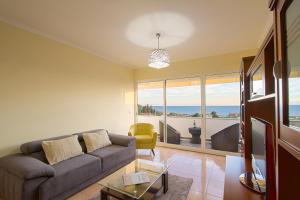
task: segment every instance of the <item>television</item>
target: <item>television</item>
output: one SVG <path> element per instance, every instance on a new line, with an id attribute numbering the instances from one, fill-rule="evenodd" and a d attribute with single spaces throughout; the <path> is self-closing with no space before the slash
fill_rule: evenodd
<path id="1" fill-rule="evenodd" d="M 266 178 L 266 137 L 267 125 L 259 120 L 252 118 L 251 117 L 252 131 L 252 167 L 254 175 L 257 179 L 261 180 L 265 180 Z"/>
<path id="2" fill-rule="evenodd" d="M 239 178 L 241 183 L 245 186 L 259 193 L 264 194 L 266 193 L 266 159 L 266 142 L 267 124 L 261 121 L 254 118 L 251 118 L 251 125 L 252 129 L 251 133 L 252 141 L 252 172 L 246 172 L 242 174 L 241 174 Z"/>

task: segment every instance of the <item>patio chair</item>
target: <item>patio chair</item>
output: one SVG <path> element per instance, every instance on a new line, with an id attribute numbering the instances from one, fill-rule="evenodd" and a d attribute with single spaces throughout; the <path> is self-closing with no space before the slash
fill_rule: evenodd
<path id="1" fill-rule="evenodd" d="M 211 136 L 212 148 L 213 149 L 217 150 L 234 152 L 238 152 L 239 136 L 239 123 L 236 123 L 218 132 Z"/>
<path id="2" fill-rule="evenodd" d="M 167 125 L 167 143 L 176 144 L 180 144 L 180 139 L 181 137 L 179 132 L 174 128 L 168 124 Z M 165 122 L 159 121 L 159 126 L 160 138 L 160 142 L 164 142 L 164 123 Z"/>

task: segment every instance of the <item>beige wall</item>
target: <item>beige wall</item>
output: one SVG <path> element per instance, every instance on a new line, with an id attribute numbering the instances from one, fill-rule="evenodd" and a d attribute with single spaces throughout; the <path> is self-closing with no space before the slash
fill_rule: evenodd
<path id="1" fill-rule="evenodd" d="M 237 71 L 240 65 L 241 57 L 255 54 L 257 50 L 252 50 L 182 62 L 172 63 L 169 68 L 160 70 L 151 69 L 147 67 L 135 70 L 129 69 L 104 60 L 80 50 L 17 28 L 4 23 L 0 22 L 0 135 L 1 139 L 0 148 L 0 156 L 17 151 L 20 144 L 28 141 L 97 128 L 105 128 L 113 132 L 127 134 L 128 126 L 133 123 L 134 115 L 134 97 L 133 93 L 134 81 L 173 78 L 185 77 L 208 73 L 219 73 Z"/>
<path id="2" fill-rule="evenodd" d="M 155 80 L 173 78 L 190 77 L 203 74 L 217 74 L 229 72 L 235 72 L 239 71 L 241 60 L 242 57 L 251 56 L 255 55 L 257 53 L 257 49 L 249 50 L 227 54 L 196 59 L 188 61 L 181 62 L 171 63 L 170 67 L 163 69 L 153 69 L 149 67 L 135 70 L 134 75 L 136 81 L 149 80 Z"/>
<path id="3" fill-rule="evenodd" d="M 97 128 L 105 128 L 111 131 L 127 135 L 128 127 L 133 121 L 133 90 L 134 86 L 133 71 L 101 59 L 80 50 L 22 30 L 0 22 L 0 139 L 0 156 L 17 151 L 20 144 L 28 141 Z"/>

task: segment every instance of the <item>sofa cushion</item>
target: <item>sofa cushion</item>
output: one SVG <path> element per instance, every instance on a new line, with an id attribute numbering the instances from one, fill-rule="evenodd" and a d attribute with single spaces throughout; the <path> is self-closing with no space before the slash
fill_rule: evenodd
<path id="1" fill-rule="evenodd" d="M 72 135 L 78 135 L 78 138 L 79 142 L 84 142 L 83 135 L 84 134 L 89 133 L 93 133 L 101 131 L 106 129 L 93 129 L 95 130 L 91 130 L 82 132 L 75 133 Z"/>
<path id="2" fill-rule="evenodd" d="M 144 144 L 151 143 L 153 142 L 153 138 L 151 136 L 147 135 L 135 135 L 137 145 L 138 144 Z"/>
<path id="3" fill-rule="evenodd" d="M 77 135 L 73 135 L 71 136 L 66 138 L 55 140 L 47 141 L 43 141 L 42 144 L 43 149 L 45 153 L 47 159 L 50 165 L 53 165 L 64 160 L 83 154 L 82 149 L 79 143 Z"/>
<path id="4" fill-rule="evenodd" d="M 103 130 L 98 132 L 92 133 L 87 133 L 83 134 L 83 137 L 86 145 L 87 151 L 88 153 L 92 152 L 100 148 L 102 148 L 106 146 L 108 146 L 112 144 L 108 136 L 107 131 Z"/>
<path id="5" fill-rule="evenodd" d="M 87 150 L 86 145 L 83 138 L 83 134 L 90 133 L 98 132 L 103 130 L 105 129 L 93 129 L 95 130 L 91 130 L 75 133 L 71 135 L 78 135 L 78 139 L 84 153 L 87 153 Z"/>
<path id="6" fill-rule="evenodd" d="M 134 157 L 135 153 L 134 151 L 130 150 L 130 147 L 126 147 L 117 145 L 111 145 L 94 151 L 90 153 L 88 153 L 99 158 L 101 158 L 102 164 L 102 171 L 106 171 L 131 158 Z"/>
<path id="7" fill-rule="evenodd" d="M 56 173 L 54 177 L 50 178 L 44 183 L 40 186 L 40 199 L 51 199 L 58 195 L 79 185 L 91 178 L 97 176 L 101 173 L 101 161 L 99 158 L 86 154 L 74 157 L 68 160 L 63 161 L 57 164 L 53 165 Z"/>

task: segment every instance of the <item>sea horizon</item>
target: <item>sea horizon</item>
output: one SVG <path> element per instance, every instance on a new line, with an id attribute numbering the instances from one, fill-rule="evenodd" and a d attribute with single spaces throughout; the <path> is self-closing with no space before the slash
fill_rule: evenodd
<path id="1" fill-rule="evenodd" d="M 214 111 L 215 112 L 216 112 L 218 116 L 225 117 L 229 115 L 229 114 L 240 113 L 240 107 L 239 105 L 233 106 L 235 105 L 232 105 L 228 106 L 206 106 L 206 113 L 209 114 Z M 167 112 L 170 113 L 175 113 L 187 115 L 192 115 L 198 113 L 200 113 L 201 107 L 202 106 L 167 106 Z M 290 105 L 290 115 L 293 116 L 300 116 L 300 105 Z M 159 112 L 163 112 L 164 108 L 164 106 L 152 106 L 152 108 Z"/>

